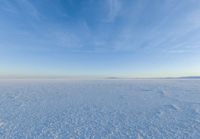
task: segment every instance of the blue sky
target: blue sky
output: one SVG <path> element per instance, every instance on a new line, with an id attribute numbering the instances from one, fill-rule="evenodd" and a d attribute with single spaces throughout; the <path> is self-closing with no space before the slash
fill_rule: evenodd
<path id="1" fill-rule="evenodd" d="M 157 77 L 180 76 L 195 76 L 200 75 L 200 0 L 0 0 L 0 76 L 109 76 L 132 77 Z"/>

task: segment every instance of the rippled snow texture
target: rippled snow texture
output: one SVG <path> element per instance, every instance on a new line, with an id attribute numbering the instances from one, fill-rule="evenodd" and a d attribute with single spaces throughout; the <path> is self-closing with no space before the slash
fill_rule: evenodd
<path id="1" fill-rule="evenodd" d="M 78 138 L 82 139 L 87 138 L 96 138 L 132 139 L 200 139 L 200 80 L 182 79 L 178 80 L 150 79 L 148 80 L 0 80 L 0 138 L 5 139 L 33 139 L 49 139 L 53 138 L 55 139 Z"/>

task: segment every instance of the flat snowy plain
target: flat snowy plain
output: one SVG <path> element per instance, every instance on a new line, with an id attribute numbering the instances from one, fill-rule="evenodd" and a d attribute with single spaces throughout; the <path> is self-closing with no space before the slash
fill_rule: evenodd
<path id="1" fill-rule="evenodd" d="M 59 139 L 78 138 L 82 139 L 87 138 L 95 138 L 132 139 L 200 139 L 200 80 L 196 79 L 163 79 L 133 80 L 108 80 L 0 80 L 0 138 L 5 139 L 34 139 Z"/>

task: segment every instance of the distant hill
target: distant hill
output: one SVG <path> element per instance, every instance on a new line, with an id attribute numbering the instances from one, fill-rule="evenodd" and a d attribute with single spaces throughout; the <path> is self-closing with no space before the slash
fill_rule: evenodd
<path id="1" fill-rule="evenodd" d="M 200 79 L 200 76 L 184 76 L 186 77 L 181 77 L 179 78 L 186 79 Z"/>

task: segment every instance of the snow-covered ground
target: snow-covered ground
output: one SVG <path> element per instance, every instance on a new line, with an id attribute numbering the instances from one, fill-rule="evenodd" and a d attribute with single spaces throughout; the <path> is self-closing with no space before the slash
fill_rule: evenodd
<path id="1" fill-rule="evenodd" d="M 148 80 L 0 80 L 0 138 L 5 139 L 21 139 L 26 138 L 47 139 L 56 138 L 60 139 L 73 138 L 111 138 L 118 139 L 127 138 L 136 139 L 192 139 L 200 139 L 200 80 L 196 79 L 168 79 L 150 79 Z"/>

